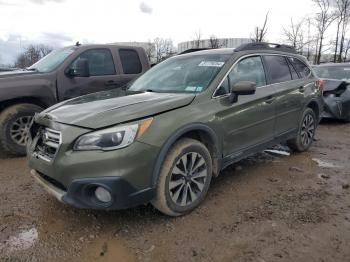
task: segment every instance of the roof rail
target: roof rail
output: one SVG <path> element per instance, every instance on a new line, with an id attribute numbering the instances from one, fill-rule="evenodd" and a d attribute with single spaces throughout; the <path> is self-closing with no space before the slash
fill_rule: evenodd
<path id="1" fill-rule="evenodd" d="M 204 50 L 208 50 L 210 48 L 190 48 L 192 49 L 188 49 L 178 54 L 180 55 L 190 53 Z"/>
<path id="2" fill-rule="evenodd" d="M 235 49 L 236 52 L 250 50 L 270 50 L 286 52 L 291 53 L 297 53 L 294 47 L 292 46 L 281 44 L 272 43 L 260 42 L 252 42 L 254 43 L 249 43 L 243 44 L 239 46 Z"/>

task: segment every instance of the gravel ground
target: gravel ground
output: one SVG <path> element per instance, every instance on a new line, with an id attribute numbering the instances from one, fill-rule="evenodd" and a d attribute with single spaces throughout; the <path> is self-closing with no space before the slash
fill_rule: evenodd
<path id="1" fill-rule="evenodd" d="M 170 218 L 161 214 L 148 205 L 129 210 L 109 212 L 82 210 L 75 209 L 60 203 L 45 193 L 31 178 L 25 158 L 8 158 L 0 155 L 0 261 L 256 261 L 260 262 L 269 261 L 350 261 L 350 125 L 334 122 L 325 122 L 319 127 L 315 143 L 309 152 L 278 157 L 263 152 L 229 167 L 212 183 L 208 196 L 202 205 L 192 213 L 184 217 Z"/>

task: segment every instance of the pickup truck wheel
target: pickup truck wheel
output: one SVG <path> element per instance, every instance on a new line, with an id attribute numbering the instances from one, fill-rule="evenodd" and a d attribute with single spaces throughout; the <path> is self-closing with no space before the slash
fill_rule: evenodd
<path id="1" fill-rule="evenodd" d="M 28 134 L 30 125 L 34 114 L 43 110 L 42 108 L 36 105 L 32 104 L 18 104 L 9 107 L 3 110 L 0 114 L 0 150 L 5 153 L 18 156 L 26 154 L 26 145 L 28 141 Z"/>
<path id="2" fill-rule="evenodd" d="M 312 109 L 308 108 L 304 111 L 304 112 L 300 122 L 297 137 L 291 140 L 287 141 L 288 146 L 292 149 L 297 152 L 302 152 L 308 150 L 312 143 L 315 135 L 315 133 L 317 126 L 317 118 L 315 113 Z"/>
<path id="3" fill-rule="evenodd" d="M 186 138 L 180 140 L 172 147 L 165 160 L 161 169 L 158 182 L 155 201 L 154 199 L 152 203 L 158 210 L 167 215 L 174 216 L 179 216 L 188 213 L 197 207 L 204 199 L 209 188 L 212 176 L 212 161 L 211 156 L 208 150 L 203 144 L 198 141 L 193 139 Z"/>

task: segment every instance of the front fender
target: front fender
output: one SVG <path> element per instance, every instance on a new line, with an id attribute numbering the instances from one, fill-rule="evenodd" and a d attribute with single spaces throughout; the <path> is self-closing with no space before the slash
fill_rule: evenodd
<path id="1" fill-rule="evenodd" d="M 220 170 L 222 154 L 222 145 L 213 129 L 206 125 L 201 123 L 191 123 L 180 128 L 175 131 L 166 141 L 163 145 L 158 155 L 153 169 L 152 178 L 152 187 L 156 187 L 161 167 L 169 150 L 176 141 L 185 134 L 191 131 L 202 131 L 206 133 L 212 140 L 212 141 L 217 148 L 217 154 L 219 159 L 218 164 L 218 170 Z"/>

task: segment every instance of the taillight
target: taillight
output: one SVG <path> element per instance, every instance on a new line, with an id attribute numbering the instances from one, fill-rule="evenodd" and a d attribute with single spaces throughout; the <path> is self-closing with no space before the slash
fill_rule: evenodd
<path id="1" fill-rule="evenodd" d="M 324 80 L 323 80 L 319 79 L 321 80 L 316 80 L 315 83 L 316 88 L 317 88 L 321 91 L 323 91 L 324 87 Z"/>

